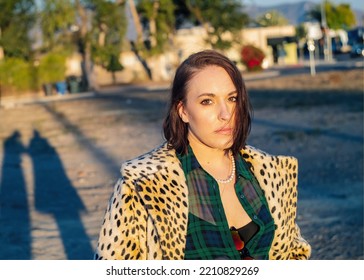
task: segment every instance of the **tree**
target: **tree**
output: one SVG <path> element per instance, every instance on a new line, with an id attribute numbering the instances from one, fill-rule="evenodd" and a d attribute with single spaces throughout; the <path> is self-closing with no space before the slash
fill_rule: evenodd
<path id="1" fill-rule="evenodd" d="M 31 41 L 28 35 L 29 30 L 32 28 L 35 21 L 35 4 L 34 0 L 2 0 L 0 3 L 0 49 L 3 50 L 5 57 L 16 57 L 23 58 L 27 60 L 31 59 Z"/>
<path id="2" fill-rule="evenodd" d="M 40 14 L 40 23 L 42 30 L 43 47 L 44 51 L 51 51 L 61 46 L 62 48 L 69 47 L 72 42 L 72 35 L 71 26 L 75 25 L 76 21 L 76 13 L 74 8 L 74 4 L 72 0 L 46 0 L 42 1 L 39 14 Z"/>
<path id="3" fill-rule="evenodd" d="M 141 16 L 141 20 L 146 31 L 146 35 L 147 39 L 144 43 L 146 48 L 151 55 L 158 54 L 162 53 L 165 49 L 169 47 L 169 42 L 175 28 L 175 19 L 174 12 L 175 8 L 173 0 L 140 0 L 138 2 L 137 9 Z"/>
<path id="4" fill-rule="evenodd" d="M 191 13 L 186 4 L 186 1 L 184 0 L 173 0 L 175 7 L 175 12 L 174 10 L 175 18 L 175 28 L 178 29 L 185 24 L 195 25 L 198 24 L 198 23 L 196 19 Z"/>
<path id="5" fill-rule="evenodd" d="M 44 41 L 43 52 L 49 52 L 55 49 L 62 51 L 66 50 L 73 51 L 78 51 L 82 56 L 81 68 L 83 73 L 82 77 L 81 88 L 85 91 L 90 85 L 90 78 L 92 66 L 92 61 L 108 70 L 113 72 L 122 68 L 122 66 L 118 61 L 126 28 L 126 21 L 124 9 L 124 1 L 92 0 L 42 0 L 40 4 L 41 23 Z"/>
<path id="6" fill-rule="evenodd" d="M 356 24 L 355 14 L 353 12 L 350 7 L 350 4 L 340 4 L 336 6 L 329 1 L 325 1 L 324 5 L 324 9 L 326 18 L 327 27 L 335 30 L 338 29 L 348 29 Z M 313 9 L 308 12 L 308 16 L 313 19 L 318 21 L 318 22 L 322 23 L 321 7 L 320 3 L 313 8 Z"/>
<path id="7" fill-rule="evenodd" d="M 289 22 L 285 17 L 275 10 L 271 10 L 273 11 L 269 11 L 262 15 L 257 18 L 257 23 L 262 26 L 264 27 L 273 26 L 283 26 L 288 24 Z"/>
<path id="8" fill-rule="evenodd" d="M 123 68 L 119 61 L 119 55 L 122 49 L 123 41 L 125 34 L 127 21 L 126 23 L 124 2 L 113 2 L 102 0 L 90 0 L 93 9 L 92 26 L 90 34 L 92 58 L 95 63 L 114 73 L 116 71 L 122 70 Z"/>
<path id="9" fill-rule="evenodd" d="M 231 47 L 233 42 L 239 41 L 239 37 L 237 35 L 248 21 L 248 16 L 242 12 L 243 7 L 242 6 L 241 1 L 235 0 L 228 1 L 220 0 L 213 0 L 209 1 L 199 0 L 186 0 L 186 5 L 189 10 L 196 20 L 198 22 L 203 26 L 208 36 L 207 41 L 212 47 L 223 50 Z M 229 31 L 233 36 L 230 38 L 223 36 Z"/>
<path id="10" fill-rule="evenodd" d="M 339 4 L 334 11 L 334 16 L 328 18 L 328 26 L 330 26 L 334 29 L 340 29 L 340 28 L 344 29 L 348 29 L 356 24 L 356 20 L 355 15 L 351 9 L 349 4 Z"/>
<path id="11" fill-rule="evenodd" d="M 33 74 L 35 73 L 33 65 L 30 61 L 32 57 L 32 42 L 28 35 L 29 30 L 33 27 L 35 20 L 35 5 L 34 0 L 1 0 L 0 3 L 0 99 L 2 94 L 9 93 L 15 93 L 18 91 L 32 89 L 35 87 L 35 80 Z"/>

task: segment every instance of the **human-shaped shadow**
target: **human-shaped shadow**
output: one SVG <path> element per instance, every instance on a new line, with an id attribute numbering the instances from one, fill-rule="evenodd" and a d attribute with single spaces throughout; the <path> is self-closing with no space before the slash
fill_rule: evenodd
<path id="1" fill-rule="evenodd" d="M 35 207 L 39 212 L 50 214 L 54 217 L 58 227 L 63 244 L 67 259 L 77 260 L 78 259 L 91 259 L 93 255 L 93 251 L 90 244 L 90 240 L 83 225 L 80 214 L 85 210 L 85 206 L 67 176 L 60 158 L 56 151 L 45 138 L 43 138 L 37 130 L 34 129 L 32 138 L 29 144 L 28 150 L 32 159 L 34 175 L 34 193 Z"/>
<path id="2" fill-rule="evenodd" d="M 21 135 L 19 131 L 16 131 L 3 142 L 3 150 L 4 154 L 2 164 L 0 187 L 0 259 L 5 260 L 26 260 L 31 259 L 30 217 L 28 205 L 26 185 L 22 167 L 22 160 L 21 156 L 25 149 L 21 141 Z"/>

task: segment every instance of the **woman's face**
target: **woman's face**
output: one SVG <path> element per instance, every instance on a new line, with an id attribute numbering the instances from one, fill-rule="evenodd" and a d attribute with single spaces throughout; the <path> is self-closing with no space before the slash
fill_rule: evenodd
<path id="1" fill-rule="evenodd" d="M 187 87 L 186 102 L 180 103 L 178 108 L 179 114 L 184 122 L 188 124 L 188 139 L 191 145 L 194 143 L 201 144 L 214 149 L 224 150 L 229 148 L 233 145 L 234 119 L 234 111 L 236 106 L 237 92 L 235 87 L 230 77 L 223 68 L 216 66 L 208 66 L 196 74 L 189 82 Z"/>

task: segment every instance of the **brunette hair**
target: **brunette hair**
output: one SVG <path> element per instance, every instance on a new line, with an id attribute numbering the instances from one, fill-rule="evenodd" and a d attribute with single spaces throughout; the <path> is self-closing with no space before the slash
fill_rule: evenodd
<path id="1" fill-rule="evenodd" d="M 249 99 L 241 73 L 233 62 L 225 56 L 218 52 L 213 50 L 205 50 L 191 55 L 177 68 L 172 85 L 168 110 L 163 125 L 164 136 L 168 143 L 170 148 L 174 148 L 177 153 L 183 154 L 187 152 L 188 142 L 187 136 L 188 132 L 188 124 L 183 122 L 178 113 L 178 106 L 181 102 L 185 103 L 186 99 L 189 81 L 193 78 L 194 74 L 203 69 L 209 66 L 215 66 L 222 67 L 229 75 L 237 91 L 237 99 L 235 112 L 235 130 L 233 134 L 233 143 L 231 147 L 231 151 L 236 154 L 244 147 L 251 128 L 251 122 L 252 110 Z"/>

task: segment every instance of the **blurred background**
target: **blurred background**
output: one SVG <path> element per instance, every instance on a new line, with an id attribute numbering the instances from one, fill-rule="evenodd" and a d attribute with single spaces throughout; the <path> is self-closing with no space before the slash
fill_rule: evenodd
<path id="1" fill-rule="evenodd" d="M 82 92 L 105 85 L 146 81 L 170 81 L 176 67 L 190 53 L 206 48 L 213 48 L 221 50 L 237 63 L 241 70 L 258 70 L 280 65 L 296 65 L 309 60 L 311 48 L 313 59 L 330 61 L 337 56 L 345 54 L 351 57 L 363 56 L 363 7 L 360 1 L 335 2 L 325 1 L 264 1 L 264 5 L 258 1 L 181 1 L 175 0 L 145 1 L 61 0 L 1 0 L 0 5 L 0 70 L 1 96 L 32 94 L 46 95 Z"/>
<path id="2" fill-rule="evenodd" d="M 186 0 L 0 0 L 0 244 L 0 259 L 92 259 L 107 202 L 118 177 L 121 163 L 148 151 L 163 141 L 161 130 L 171 81 L 177 66 L 191 53 L 209 48 L 222 52 L 235 62 L 245 80 L 254 110 L 253 127 L 247 143 L 270 153 L 296 156 L 299 161 L 298 213 L 297 220 L 303 235 L 312 245 L 312 259 L 363 259 L 363 118 L 364 62 L 363 39 L 364 9 L 362 1 L 322 1 Z"/>

